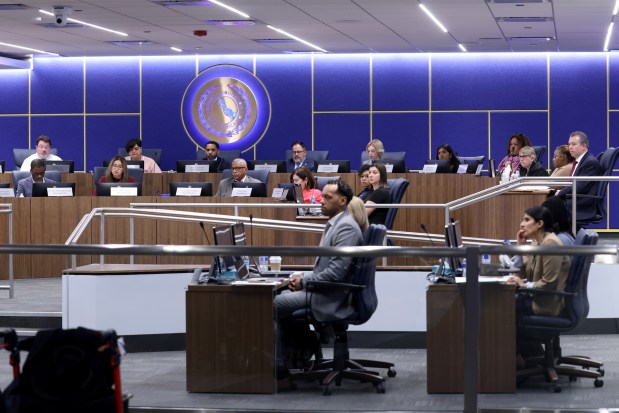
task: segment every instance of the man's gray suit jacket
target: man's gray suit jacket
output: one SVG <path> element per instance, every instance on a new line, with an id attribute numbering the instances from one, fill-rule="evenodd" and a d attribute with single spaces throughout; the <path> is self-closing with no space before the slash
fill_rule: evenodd
<path id="1" fill-rule="evenodd" d="M 232 192 L 232 186 L 233 178 L 226 178 L 221 181 L 217 192 L 214 196 L 231 196 Z M 247 175 L 243 182 L 257 183 L 262 181 L 258 180 Z"/>

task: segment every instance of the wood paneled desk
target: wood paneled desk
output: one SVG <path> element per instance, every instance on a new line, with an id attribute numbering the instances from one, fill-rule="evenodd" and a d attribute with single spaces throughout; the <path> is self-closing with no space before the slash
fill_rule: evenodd
<path id="1" fill-rule="evenodd" d="M 273 301 L 274 291 L 278 288 L 283 288 L 285 284 L 278 286 L 256 284 L 239 286 L 203 285 L 189 285 L 186 294 L 186 345 L 187 391 L 192 392 L 237 393 L 272 393 L 276 392 L 275 363 L 274 312 Z"/>
<path id="2" fill-rule="evenodd" d="M 429 285 L 426 296 L 427 314 L 427 393 L 462 393 L 464 384 L 464 309 L 465 284 L 448 285 Z M 515 287 L 502 284 L 481 284 L 479 359 L 479 387 L 481 393 L 514 393 L 516 385 L 516 359 L 515 306 Z"/>

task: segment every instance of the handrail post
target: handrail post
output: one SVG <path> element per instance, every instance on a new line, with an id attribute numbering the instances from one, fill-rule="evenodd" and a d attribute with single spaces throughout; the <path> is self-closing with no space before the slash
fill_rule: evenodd
<path id="1" fill-rule="evenodd" d="M 132 215 L 130 218 L 130 244 L 133 245 L 134 245 L 134 219 Z M 130 264 L 134 264 L 134 254 L 130 255 Z"/>
<path id="2" fill-rule="evenodd" d="M 12 299 L 14 298 L 14 267 L 13 254 L 9 254 L 9 275 L 8 273 L 9 281 L 9 298 Z M 13 216 L 12 211 L 13 213 L 12 203 L 9 207 L 9 211 L 10 211 L 8 220 L 9 222 L 9 226 L 8 241 L 9 245 L 13 245 Z"/>
<path id="3" fill-rule="evenodd" d="M 99 242 L 102 246 L 105 242 L 105 220 L 104 215 L 105 217 L 105 213 L 102 209 L 100 219 L 100 233 Z M 102 253 L 100 256 L 100 264 L 104 264 L 104 256 Z"/>
<path id="4" fill-rule="evenodd" d="M 577 212 L 576 207 L 577 209 L 577 192 L 576 188 L 577 184 L 576 180 L 572 180 L 572 201 L 571 199 L 572 207 L 572 232 L 574 236 L 576 236 L 577 230 L 577 224 L 576 220 Z"/>
<path id="5" fill-rule="evenodd" d="M 465 292 L 465 308 L 464 355 L 464 413 L 477 413 L 479 386 L 479 379 L 478 375 L 479 367 L 479 345 L 480 323 L 480 288 L 478 280 L 480 263 L 479 247 L 475 246 L 466 248 L 466 260 L 467 262 Z"/>

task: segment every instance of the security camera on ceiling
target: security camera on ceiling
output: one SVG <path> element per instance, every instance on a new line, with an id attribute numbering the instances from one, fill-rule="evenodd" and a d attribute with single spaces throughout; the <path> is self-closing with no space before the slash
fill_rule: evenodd
<path id="1" fill-rule="evenodd" d="M 65 26 L 67 22 L 69 16 L 72 14 L 73 10 L 71 7 L 67 6 L 53 6 L 53 10 L 55 17 L 55 24 L 58 26 Z"/>

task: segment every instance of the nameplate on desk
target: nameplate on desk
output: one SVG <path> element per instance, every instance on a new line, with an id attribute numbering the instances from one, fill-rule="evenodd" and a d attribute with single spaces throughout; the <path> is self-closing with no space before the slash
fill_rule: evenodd
<path id="1" fill-rule="evenodd" d="M 458 167 L 457 173 L 460 174 L 467 174 L 468 164 L 460 164 Z"/>
<path id="2" fill-rule="evenodd" d="M 232 191 L 231 196 L 234 197 L 250 197 L 251 195 L 252 188 L 232 188 Z"/>
<path id="3" fill-rule="evenodd" d="M 437 164 L 426 164 L 423 166 L 422 173 L 436 173 L 438 166 Z M 466 171 L 466 166 L 465 168 L 465 173 Z"/>
<path id="4" fill-rule="evenodd" d="M 138 196 L 138 188 L 136 187 L 111 187 L 110 190 L 110 195 L 113 196 Z"/>
<path id="5" fill-rule="evenodd" d="M 138 164 L 128 164 L 127 167 L 129 169 L 140 169 L 140 165 Z"/>
<path id="6" fill-rule="evenodd" d="M 199 187 L 191 188 L 193 187 L 179 187 L 176 192 L 176 196 L 200 196 L 201 192 L 201 188 Z"/>
<path id="7" fill-rule="evenodd" d="M 274 188 L 272 192 L 271 198 L 272 197 L 274 198 L 285 199 L 286 196 L 288 191 L 288 190 L 284 188 Z M 286 193 L 283 192 L 286 191 Z"/>
<path id="8" fill-rule="evenodd" d="M 48 197 L 72 197 L 73 193 L 72 188 L 68 187 L 48 187 L 47 189 L 47 193 Z"/>
<path id="9" fill-rule="evenodd" d="M 0 188 L 0 198 L 11 197 L 15 197 L 15 194 L 13 189 L 11 188 Z"/>
<path id="10" fill-rule="evenodd" d="M 392 173 L 393 171 L 394 164 L 393 166 L 393 164 L 385 163 L 384 165 L 386 169 L 387 174 L 388 173 Z"/>
<path id="11" fill-rule="evenodd" d="M 186 165 L 185 168 L 185 172 L 209 172 L 209 164 L 199 165 L 201 164 L 195 164 L 191 165 Z"/>
<path id="12" fill-rule="evenodd" d="M 319 166 L 318 164 L 317 172 L 326 173 L 334 173 L 338 172 L 339 168 L 339 164 L 327 164 L 329 165 L 324 164 L 320 164 Z"/>
<path id="13" fill-rule="evenodd" d="M 255 164 L 254 167 L 255 170 L 267 170 L 273 173 L 275 173 L 277 170 L 277 165 L 275 164 Z"/>
<path id="14" fill-rule="evenodd" d="M 476 175 L 480 176 L 482 171 L 483 165 L 481 164 L 479 164 L 477 167 L 475 174 Z"/>

